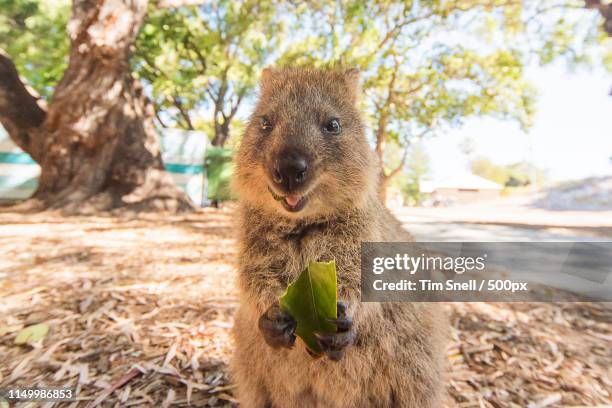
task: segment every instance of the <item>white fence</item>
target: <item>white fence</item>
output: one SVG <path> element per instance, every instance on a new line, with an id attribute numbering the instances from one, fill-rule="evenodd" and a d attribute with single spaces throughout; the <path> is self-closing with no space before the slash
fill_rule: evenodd
<path id="1" fill-rule="evenodd" d="M 202 204 L 205 200 L 205 184 L 204 157 L 209 142 L 207 137 L 204 133 L 171 129 L 163 129 L 161 137 L 162 157 L 165 166 L 177 185 L 185 191 L 196 204 Z M 36 189 L 40 168 L 27 153 L 23 152 L 18 146 L 14 144 L 2 127 L 0 127 L 0 200 L 11 201 L 28 198 Z"/>

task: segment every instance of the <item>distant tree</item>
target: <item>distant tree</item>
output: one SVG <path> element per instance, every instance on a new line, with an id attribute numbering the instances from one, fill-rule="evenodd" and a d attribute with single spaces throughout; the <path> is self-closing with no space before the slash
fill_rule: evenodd
<path id="1" fill-rule="evenodd" d="M 471 165 L 471 169 L 472 173 L 502 185 L 505 185 L 509 178 L 507 170 L 502 166 L 493 164 L 489 159 L 481 157 L 472 160 Z"/>
<path id="2" fill-rule="evenodd" d="M 176 187 L 163 169 L 157 137 L 152 123 L 152 113 L 138 81 L 131 75 L 129 63 L 130 52 L 147 10 L 147 0 L 102 0 L 98 1 L 74 0 L 68 30 L 70 41 L 69 61 L 60 81 L 55 87 L 48 107 L 43 106 L 23 83 L 11 58 L 5 53 L 0 53 L 0 121 L 7 130 L 11 138 L 42 167 L 38 188 L 27 206 L 32 209 L 61 208 L 70 212 L 90 212 L 128 206 L 134 209 L 189 209 L 193 206 L 186 195 Z M 26 1 L 13 8 L 9 19 L 15 27 L 30 24 L 28 16 L 37 3 Z M 54 80 L 51 76 L 40 81 L 43 90 L 47 89 L 46 82 Z M 56 50 L 48 50 L 54 60 Z M 41 35 L 41 42 L 48 41 Z"/>
<path id="3" fill-rule="evenodd" d="M 539 184 L 546 179 L 546 173 L 541 169 L 536 167 L 531 163 L 524 161 L 507 165 L 499 165 L 492 163 L 489 159 L 482 157 L 478 157 L 471 161 L 471 171 L 475 174 L 495 182 L 507 187 L 519 187 L 526 186 L 531 184 L 533 175 L 537 179 Z"/>
<path id="4" fill-rule="evenodd" d="M 430 163 L 429 158 L 422 146 L 417 144 L 409 148 L 409 151 L 406 168 L 407 181 L 403 190 L 404 194 L 413 202 L 418 205 L 423 201 L 424 195 L 421 189 L 421 182 L 425 176 L 430 172 Z"/>
<path id="5" fill-rule="evenodd" d="M 256 87 L 257 76 L 284 38 L 282 31 L 282 19 L 277 18 L 275 6 L 271 1 L 240 0 L 236 1 L 224 0 L 205 4 L 166 9 L 153 5 L 137 42 L 133 65 L 137 75 L 150 85 L 158 120 L 163 127 L 169 124 L 190 130 L 211 130 L 211 141 L 214 146 L 224 146 L 230 136 L 231 127 L 240 106 Z M 212 116 L 210 123 L 197 118 L 206 107 L 211 112 Z"/>
<path id="6" fill-rule="evenodd" d="M 515 163 L 504 166 L 508 174 L 508 178 L 505 184 L 508 187 L 518 187 L 530 185 L 535 182 L 539 186 L 547 182 L 548 176 L 547 172 L 543 169 L 538 167 L 533 163 L 525 161 Z"/>

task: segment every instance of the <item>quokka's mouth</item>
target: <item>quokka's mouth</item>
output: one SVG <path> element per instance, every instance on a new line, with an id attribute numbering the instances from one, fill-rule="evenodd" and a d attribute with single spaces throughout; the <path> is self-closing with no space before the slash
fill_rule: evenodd
<path id="1" fill-rule="evenodd" d="M 307 196 L 292 195 L 282 196 L 276 194 L 269 186 L 268 189 L 272 196 L 275 200 L 281 203 L 284 209 L 290 212 L 297 212 L 301 211 L 304 207 L 307 201 Z"/>

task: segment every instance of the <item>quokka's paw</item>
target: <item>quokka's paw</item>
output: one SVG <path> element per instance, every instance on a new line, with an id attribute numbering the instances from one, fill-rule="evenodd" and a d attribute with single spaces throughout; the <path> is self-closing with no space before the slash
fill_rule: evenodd
<path id="1" fill-rule="evenodd" d="M 277 302 L 269 307 L 267 311 L 259 318 L 258 326 L 267 344 L 274 348 L 291 348 L 295 342 L 295 331 L 297 323 L 293 317 L 287 312 L 282 310 Z"/>
<path id="2" fill-rule="evenodd" d="M 335 324 L 337 328 L 337 332 L 333 333 L 324 333 L 316 332 L 315 336 L 319 345 L 328 358 L 334 361 L 338 361 L 343 358 L 346 347 L 352 345 L 356 336 L 355 330 L 353 328 L 353 322 L 352 318 L 347 316 L 346 309 L 346 305 L 341 302 L 337 302 L 337 319 L 328 319 L 331 323 Z"/>

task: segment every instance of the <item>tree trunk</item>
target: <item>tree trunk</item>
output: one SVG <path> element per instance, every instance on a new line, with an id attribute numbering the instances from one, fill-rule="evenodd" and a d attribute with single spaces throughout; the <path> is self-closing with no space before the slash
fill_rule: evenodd
<path id="1" fill-rule="evenodd" d="M 142 92 L 142 87 L 131 75 L 128 61 L 130 50 L 146 13 L 147 0 L 102 0 L 98 1 L 74 0 L 69 28 L 71 49 L 69 65 L 55 91 L 44 120 L 39 126 L 27 127 L 23 125 L 16 126 L 28 135 L 29 144 L 17 142 L 16 137 L 20 132 L 9 129 L 15 120 L 6 120 L 4 107 L 0 102 L 0 118 L 14 140 L 28 152 L 41 166 L 39 186 L 33 197 L 40 208 L 62 208 L 70 212 L 87 213 L 121 207 L 129 207 L 136 210 L 151 210 L 156 209 L 179 210 L 192 209 L 193 205 L 185 194 L 176 187 L 168 174 L 164 172 L 157 137 L 152 120 L 153 112 Z M 36 125 L 35 114 L 31 114 L 32 120 L 26 122 Z"/>
<path id="2" fill-rule="evenodd" d="M 378 193 L 381 200 L 386 205 L 387 191 L 389 181 L 389 177 L 386 175 L 384 165 L 384 155 L 386 143 L 386 135 L 384 128 L 386 125 L 386 116 L 381 113 L 376 133 L 375 153 L 378 159 L 380 169 L 379 172 L 379 178 Z"/>
<path id="3" fill-rule="evenodd" d="M 229 122 L 225 119 L 224 123 L 220 123 L 215 117 L 215 121 L 214 130 L 215 130 L 214 135 L 212 142 L 211 141 L 212 146 L 223 147 L 229 138 Z"/>
<path id="4" fill-rule="evenodd" d="M 382 170 L 381 173 L 379 183 L 379 191 L 378 191 L 380 199 L 381 199 L 382 203 L 386 205 L 388 184 L 389 184 L 390 179 L 391 178 L 384 174 L 384 170 Z"/>

